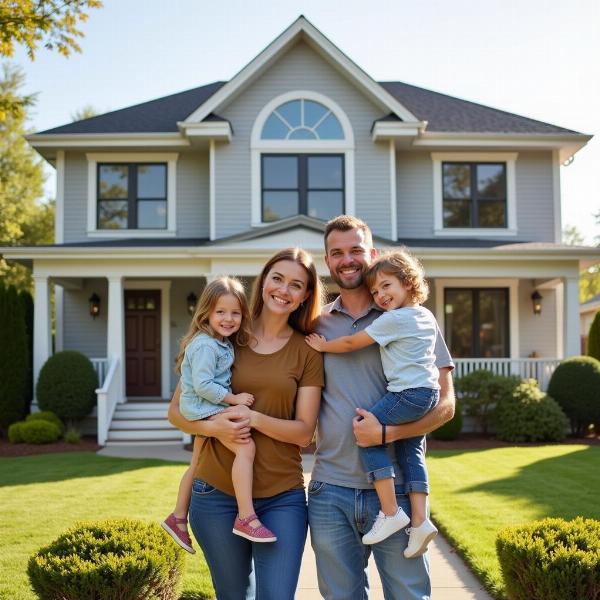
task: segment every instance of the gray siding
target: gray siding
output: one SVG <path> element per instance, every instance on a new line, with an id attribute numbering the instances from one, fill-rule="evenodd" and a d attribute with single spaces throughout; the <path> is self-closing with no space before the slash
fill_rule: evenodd
<path id="1" fill-rule="evenodd" d="M 541 358 L 557 358 L 557 327 L 556 290 L 542 290 L 543 302 L 543 309 L 540 315 L 533 315 L 531 296 L 534 290 L 529 280 L 520 280 L 518 289 L 519 307 L 519 357 L 528 357 L 534 352 Z"/>
<path id="2" fill-rule="evenodd" d="M 176 217 L 177 237 L 194 238 L 207 238 L 209 234 L 209 176 L 208 153 L 206 152 L 180 153 L 177 163 L 177 212 Z M 79 242 L 87 240 L 87 219 L 88 165 L 85 153 L 68 152 L 65 156 L 65 203 L 64 238 L 65 242 Z M 107 230 L 106 239 L 111 237 Z"/>
<path id="3" fill-rule="evenodd" d="M 75 350 L 81 352 L 89 358 L 106 358 L 107 342 L 107 335 L 108 285 L 106 279 L 85 279 L 83 289 L 79 291 L 64 289 L 64 350 Z M 90 316 L 88 299 L 94 292 L 101 298 L 100 313 L 95 319 Z"/>
<path id="4" fill-rule="evenodd" d="M 216 225 L 217 237 L 222 237 L 246 230 L 251 222 L 251 185 L 250 138 L 253 125 L 260 110 L 274 97 L 292 90 L 310 90 L 324 94 L 338 104 L 348 117 L 353 128 L 355 141 L 355 198 L 357 215 L 368 221 L 375 233 L 385 237 L 390 236 L 390 188 L 389 157 L 387 144 L 374 144 L 371 139 L 371 129 L 374 120 L 383 116 L 382 112 L 368 101 L 353 85 L 304 43 L 299 43 L 282 57 L 225 108 L 219 111 L 221 115 L 231 121 L 234 133 L 232 143 L 218 145 L 216 151 Z"/>
<path id="5" fill-rule="evenodd" d="M 548 152 L 519 152 L 516 164 L 516 184 L 517 236 L 506 236 L 508 240 L 513 239 L 528 241 L 554 241 L 552 153 Z M 434 220 L 433 191 L 433 170 L 430 152 L 414 152 L 405 151 L 397 153 L 396 166 L 398 209 L 398 238 L 426 238 L 433 236 Z M 502 239 L 502 235 L 493 234 L 495 239 Z"/>
<path id="6" fill-rule="evenodd" d="M 87 160 L 84 153 L 66 152 L 65 157 L 64 215 L 64 242 L 78 242 L 87 240 L 87 196 L 88 192 L 87 175 Z"/>

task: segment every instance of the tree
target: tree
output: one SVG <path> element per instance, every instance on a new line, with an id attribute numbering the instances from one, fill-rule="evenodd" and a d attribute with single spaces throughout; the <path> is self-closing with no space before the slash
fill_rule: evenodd
<path id="1" fill-rule="evenodd" d="M 562 233 L 563 243 L 569 245 L 584 245 L 584 237 L 576 226 L 570 225 L 566 225 Z"/>
<path id="2" fill-rule="evenodd" d="M 594 265 L 580 273 L 579 292 L 579 296 L 580 302 L 585 302 L 600 293 L 600 265 Z M 581 245 L 585 243 L 584 237 L 576 226 L 567 225 L 563 230 L 563 243 L 570 245 Z M 594 216 L 598 225 L 600 225 L 600 210 Z M 600 235 L 596 240 L 600 243 Z"/>
<path id="3" fill-rule="evenodd" d="M 54 208 L 53 203 L 42 202 L 44 176 L 41 161 L 24 139 L 27 111 L 33 104 L 36 98 L 19 93 L 24 81 L 23 71 L 17 67 L 4 64 L 0 73 L 0 103 L 7 98 L 23 107 L 23 111 L 16 115 L 10 113 L 0 125 L 0 246 L 29 245 L 53 242 L 53 230 Z M 0 277 L 4 277 L 8 285 L 13 284 L 20 289 L 31 289 L 31 277 L 27 269 L 19 265 L 8 265 L 4 260 L 0 260 Z"/>
<path id="4" fill-rule="evenodd" d="M 587 355 L 600 360 L 600 310 L 596 312 L 593 322 L 590 327 L 588 336 L 588 340 Z"/>
<path id="5" fill-rule="evenodd" d="M 40 42 L 47 49 L 56 51 L 65 56 L 69 56 L 73 51 L 82 52 L 76 40 L 84 35 L 78 28 L 79 24 L 88 20 L 86 9 L 100 8 L 103 3 L 99 0 L 0 0 L 0 54 L 9 57 L 13 56 L 15 45 L 24 45 L 30 58 L 34 61 L 36 51 Z"/>
<path id="6" fill-rule="evenodd" d="M 85 104 L 82 108 L 78 109 L 70 114 L 71 118 L 74 122 L 79 121 L 93 117 L 99 114 L 99 112 L 94 106 L 90 104 Z"/>

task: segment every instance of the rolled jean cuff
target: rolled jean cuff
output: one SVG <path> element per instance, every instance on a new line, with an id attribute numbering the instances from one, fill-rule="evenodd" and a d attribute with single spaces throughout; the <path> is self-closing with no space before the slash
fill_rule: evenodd
<path id="1" fill-rule="evenodd" d="M 417 492 L 429 494 L 429 487 L 428 482 L 420 481 L 409 481 L 405 483 L 405 493 Z"/>
<path id="2" fill-rule="evenodd" d="M 387 466 L 389 467 L 384 467 L 373 471 L 367 472 L 367 475 L 369 483 L 379 480 L 383 479 L 394 478 L 395 476 L 394 470 L 392 466 Z"/>

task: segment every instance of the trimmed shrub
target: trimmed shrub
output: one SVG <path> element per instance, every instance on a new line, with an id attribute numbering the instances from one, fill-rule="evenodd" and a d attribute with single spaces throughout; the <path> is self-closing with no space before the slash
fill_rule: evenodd
<path id="1" fill-rule="evenodd" d="M 456 440 L 459 436 L 462 429 L 463 422 L 461 405 L 457 402 L 453 418 L 437 429 L 430 434 L 433 439 L 444 441 Z"/>
<path id="2" fill-rule="evenodd" d="M 548 386 L 548 394 L 556 400 L 570 420 L 572 432 L 577 435 L 583 435 L 591 424 L 600 424 L 600 361 L 590 356 L 575 356 L 561 362 L 553 373 Z"/>
<path id="3" fill-rule="evenodd" d="M 10 443 L 16 444 L 20 443 L 24 443 L 24 440 L 22 432 L 22 427 L 25 422 L 23 421 L 13 423 L 13 424 L 9 426 L 8 431 L 8 439 Z"/>
<path id="4" fill-rule="evenodd" d="M 64 441 L 70 444 L 79 444 L 81 440 L 81 436 L 80 434 L 77 430 L 73 429 L 69 429 L 64 435 Z"/>
<path id="5" fill-rule="evenodd" d="M 136 520 L 116 519 L 103 521 L 79 523 L 30 558 L 27 571 L 31 585 L 41 599 L 56 600 L 176 600 L 179 596 L 179 590 L 185 562 L 184 551 L 171 541 L 165 531 L 156 523 L 147 524 Z"/>
<path id="6" fill-rule="evenodd" d="M 34 420 L 32 421 L 26 421 L 21 424 L 20 432 L 24 442 L 30 444 L 44 444 L 56 442 L 61 438 L 61 431 L 58 426 L 50 422 L 42 420 Z"/>
<path id="7" fill-rule="evenodd" d="M 16 290 L 13 286 L 7 288 L 0 281 L 0 428 L 4 433 L 11 424 L 21 420 L 25 413 L 25 405 L 28 371 L 28 355 L 23 307 Z"/>
<path id="8" fill-rule="evenodd" d="M 54 412 L 60 419 L 68 423 L 73 421 L 82 419 L 90 413 L 95 405 L 96 399 L 95 391 L 98 386 L 98 379 L 91 361 L 81 353 L 73 351 L 64 351 L 55 354 L 45 363 L 40 372 L 36 388 L 36 394 L 40 408 Z"/>
<path id="9" fill-rule="evenodd" d="M 536 380 L 530 379 L 524 381 L 516 387 L 511 397 L 499 404 L 496 410 L 496 429 L 497 437 L 505 441 L 515 442 L 559 441 L 563 439 L 570 424 L 563 411 L 555 400 L 541 391 L 538 387 Z"/>
<path id="10" fill-rule="evenodd" d="M 25 420 L 26 422 L 37 421 L 44 421 L 52 423 L 56 425 L 59 428 L 61 436 L 64 432 L 64 424 L 53 412 L 49 411 L 39 411 L 41 412 L 32 413 L 27 416 Z"/>
<path id="11" fill-rule="evenodd" d="M 478 423 L 480 432 L 486 434 L 490 425 L 493 421 L 493 414 L 497 405 L 511 396 L 513 391 L 520 382 L 519 378 L 515 376 L 508 376 L 496 375 L 486 370 L 477 370 L 456 380 L 455 385 L 467 415 L 474 417 Z"/>
<path id="12" fill-rule="evenodd" d="M 597 600 L 600 596 L 600 521 L 578 517 L 572 521 L 554 518 L 549 518 L 518 527 L 511 527 L 500 531 L 496 541 L 496 549 L 509 600 Z"/>
<path id="13" fill-rule="evenodd" d="M 588 336 L 587 349 L 587 355 L 596 359 L 600 361 L 600 310 L 596 312 L 593 322 L 590 327 Z"/>
<path id="14" fill-rule="evenodd" d="M 31 405 L 33 398 L 33 325 L 34 307 L 33 298 L 30 292 L 26 290 L 21 290 L 19 294 L 19 298 L 22 304 L 25 324 L 28 359 L 28 365 L 26 387 L 24 412 L 23 416 L 29 414 Z"/>

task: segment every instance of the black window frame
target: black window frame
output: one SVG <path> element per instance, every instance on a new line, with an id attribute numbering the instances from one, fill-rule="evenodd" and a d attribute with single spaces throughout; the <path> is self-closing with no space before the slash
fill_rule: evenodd
<path id="1" fill-rule="evenodd" d="M 442 220 L 444 229 L 508 229 L 508 197 L 507 174 L 507 163 L 502 161 L 442 161 L 441 175 L 442 179 Z M 450 202 L 460 200 L 456 198 L 446 198 L 444 188 L 444 167 L 447 165 L 468 165 L 470 168 L 470 187 L 471 193 L 468 199 L 470 203 L 470 212 L 471 224 L 456 226 L 446 225 L 444 221 L 444 209 L 446 201 Z M 479 224 L 479 204 L 487 202 L 499 202 L 503 199 L 480 198 L 477 183 L 477 167 L 480 165 L 501 165 L 503 169 L 504 197 L 504 225 L 499 225 L 487 226 Z"/>
<path id="2" fill-rule="evenodd" d="M 165 162 L 137 162 L 133 163 L 111 162 L 97 163 L 96 176 L 96 229 L 100 231 L 127 231 L 131 230 L 148 231 L 159 231 L 167 230 L 169 225 L 168 220 L 168 164 Z M 127 167 L 128 171 L 128 175 L 127 198 L 117 200 L 127 201 L 127 229 L 122 229 L 100 228 L 100 206 L 102 202 L 116 201 L 106 198 L 104 199 L 100 198 L 100 174 L 101 168 L 109 166 Z M 165 178 L 164 197 L 142 198 L 137 197 L 138 168 L 146 166 L 163 166 L 165 169 Z M 139 201 L 149 201 L 164 202 L 167 209 L 167 216 L 164 227 L 140 227 L 137 225 L 138 219 L 138 214 L 137 205 Z"/>
<path id="3" fill-rule="evenodd" d="M 298 192 L 298 208 L 297 215 L 308 215 L 308 193 L 321 191 L 330 192 L 341 192 L 342 196 L 342 209 L 340 214 L 344 214 L 346 205 L 345 174 L 345 153 L 261 153 L 261 160 L 260 170 L 261 182 L 261 222 L 265 223 L 278 222 L 276 221 L 265 221 L 264 217 L 265 211 L 265 207 L 264 196 L 265 192 L 278 191 L 284 191 Z M 294 188 L 265 188 L 264 184 L 265 180 L 264 173 L 264 159 L 274 157 L 295 157 L 298 161 L 298 187 Z M 316 157 L 336 157 L 341 159 L 342 167 L 342 172 L 341 176 L 342 188 L 308 188 L 308 159 Z"/>
<path id="4" fill-rule="evenodd" d="M 478 333 L 480 329 L 480 300 L 479 293 L 483 291 L 500 291 L 504 293 L 505 307 L 505 329 L 504 333 L 506 341 L 506 346 L 504 356 L 495 358 L 510 358 L 510 349 L 511 345 L 510 334 L 510 289 L 506 287 L 444 287 L 444 308 L 448 302 L 448 292 L 471 292 L 472 300 L 471 356 L 465 358 L 487 358 L 482 355 L 481 347 Z M 444 309 L 444 330 L 448 333 L 447 313 Z"/>

